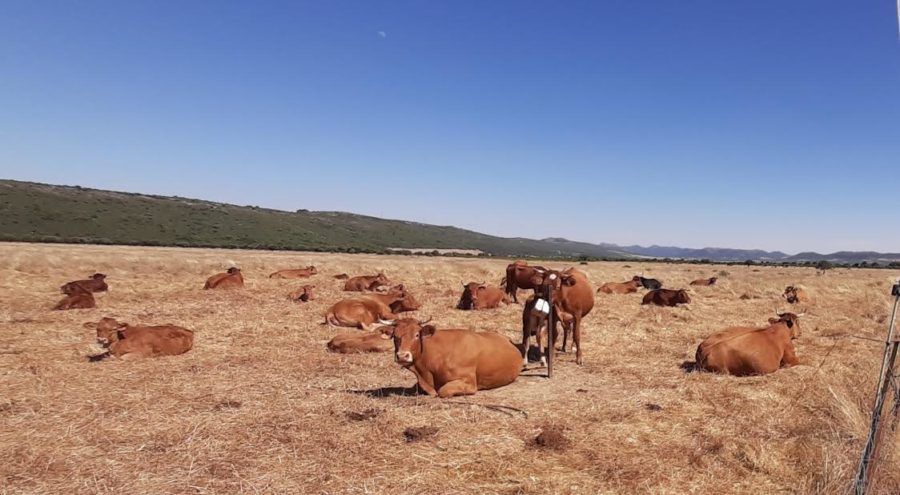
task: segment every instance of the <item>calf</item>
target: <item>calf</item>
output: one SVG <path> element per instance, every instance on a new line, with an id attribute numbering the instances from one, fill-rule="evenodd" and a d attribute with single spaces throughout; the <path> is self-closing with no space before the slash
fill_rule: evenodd
<path id="1" fill-rule="evenodd" d="M 111 318 L 103 318 L 97 323 L 84 323 L 85 328 L 96 327 L 98 343 L 108 348 L 107 356 L 111 355 L 124 360 L 140 358 L 182 354 L 192 349 L 194 336 L 192 331 L 181 327 L 171 325 L 153 326 L 144 327 L 140 326 L 131 326 L 126 323 L 120 323 Z"/>
<path id="2" fill-rule="evenodd" d="M 698 279 L 691 282 L 690 281 L 690 285 L 695 286 L 710 286 L 714 285 L 717 281 L 717 277 L 711 277 L 707 279 Z"/>
<path id="3" fill-rule="evenodd" d="M 491 309 L 499 307 L 501 303 L 510 303 L 509 295 L 499 288 L 486 286 L 484 283 L 471 282 L 467 284 L 463 284 L 463 292 L 456 308 L 462 310 L 474 310 Z"/>
<path id="4" fill-rule="evenodd" d="M 740 376 L 759 375 L 771 373 L 782 367 L 788 367 L 800 364 L 795 352 L 792 340 L 800 336 L 799 315 L 791 313 L 778 313 L 776 318 L 769 319 L 769 326 L 761 328 L 741 327 L 731 327 L 711 335 L 700 344 L 697 349 L 695 369 Z"/>
<path id="5" fill-rule="evenodd" d="M 269 275 L 269 278 L 282 279 L 290 279 L 307 278 L 318 273 L 315 266 L 310 265 L 309 267 L 298 269 L 290 269 L 277 271 Z"/>
<path id="6" fill-rule="evenodd" d="M 396 322 L 389 332 L 393 339 L 396 362 L 416 375 L 418 387 L 429 395 L 445 398 L 461 395 L 473 395 L 479 390 L 498 388 L 514 382 L 518 377 L 521 366 L 519 350 L 506 338 L 500 334 L 459 329 L 438 329 L 431 325 L 411 318 L 406 318 Z"/>
<path id="7" fill-rule="evenodd" d="M 390 282 L 383 272 L 380 272 L 372 276 L 358 276 L 350 278 L 345 282 L 343 291 L 355 291 L 359 292 L 368 290 L 373 291 L 378 287 L 390 285 Z"/>
<path id="8" fill-rule="evenodd" d="M 631 280 L 630 281 L 618 283 L 619 282 L 609 282 L 604 284 L 598 288 L 597 293 L 616 294 L 625 294 L 637 292 L 638 288 L 643 287 L 639 281 Z"/>
<path id="9" fill-rule="evenodd" d="M 678 290 L 666 289 L 657 289 L 649 292 L 643 296 L 642 305 L 652 304 L 660 306 L 666 306 L 673 307 L 679 304 L 686 304 L 692 302 L 686 290 L 682 289 Z"/>
<path id="10" fill-rule="evenodd" d="M 659 280 L 650 278 L 645 278 L 641 276 L 635 275 L 632 280 L 638 282 L 645 288 L 651 290 L 656 290 L 662 288 L 662 284 Z"/>
<path id="11" fill-rule="evenodd" d="M 95 299 L 91 291 L 76 283 L 72 283 L 67 292 L 68 295 L 55 305 L 52 309 L 57 310 L 83 309 L 87 309 L 96 307 Z"/>
<path id="12" fill-rule="evenodd" d="M 396 319 L 397 317 L 391 306 L 407 297 L 407 291 L 392 289 L 388 294 L 368 294 L 340 301 L 332 306 L 325 315 L 325 324 L 336 326 L 354 327 L 366 330 L 371 330 L 376 322 Z"/>
<path id="13" fill-rule="evenodd" d="M 76 290 L 75 287 L 78 286 L 91 292 L 102 292 L 108 290 L 108 286 L 105 281 L 106 275 L 101 273 L 95 273 L 88 279 L 75 281 L 67 283 L 60 287 L 61 292 L 68 295 L 72 295 L 72 291 Z"/>
<path id="14" fill-rule="evenodd" d="M 204 286 L 204 289 L 214 289 L 237 288 L 243 287 L 244 283 L 240 268 L 235 267 L 231 267 L 224 273 L 220 273 L 209 277 Z"/>
<path id="15" fill-rule="evenodd" d="M 343 333 L 337 335 L 327 343 L 327 348 L 333 352 L 346 354 L 351 353 L 388 352 L 393 348 L 393 344 L 391 334 L 391 327 L 387 326 L 381 326 L 373 332 L 361 333 Z"/>
<path id="16" fill-rule="evenodd" d="M 314 294 L 313 290 L 316 286 L 309 285 L 305 285 L 300 288 L 296 290 L 291 292 L 287 295 L 287 299 L 294 302 L 307 302 L 314 299 Z"/>

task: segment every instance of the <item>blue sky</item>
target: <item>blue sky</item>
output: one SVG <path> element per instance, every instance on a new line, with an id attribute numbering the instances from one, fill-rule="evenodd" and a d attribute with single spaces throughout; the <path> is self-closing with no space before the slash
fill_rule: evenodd
<path id="1" fill-rule="evenodd" d="M 779 249 L 787 251 L 900 250 L 900 47 L 894 1 L 500 2 L 459 1 L 197 2 L 43 2 L 6 0 L 0 4 L 0 177 L 190 197 L 286 209 L 340 210 L 464 227 L 501 236 L 556 237 L 602 242 Z"/>

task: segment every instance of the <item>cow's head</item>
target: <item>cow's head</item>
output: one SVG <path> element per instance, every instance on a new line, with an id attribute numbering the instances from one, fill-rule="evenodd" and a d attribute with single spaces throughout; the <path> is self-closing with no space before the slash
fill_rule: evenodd
<path id="1" fill-rule="evenodd" d="M 97 334 L 97 342 L 106 347 L 119 340 L 124 338 L 124 336 L 121 332 L 127 327 L 127 324 L 123 324 L 112 318 L 105 317 L 96 323 L 89 322 L 84 324 L 85 328 L 95 327 Z"/>
<path id="2" fill-rule="evenodd" d="M 642 277 L 637 275 L 635 275 L 634 277 L 633 275 L 632 281 L 639 283 L 642 283 Z"/>
<path id="3" fill-rule="evenodd" d="M 793 286 L 787 286 L 782 296 L 787 302 L 792 304 L 798 301 L 797 293 L 797 289 Z"/>
<path id="4" fill-rule="evenodd" d="M 717 281 L 717 277 L 711 277 L 708 282 L 709 284 L 710 285 L 714 285 Z"/>
<path id="5" fill-rule="evenodd" d="M 309 274 L 313 274 L 314 275 L 318 273 L 316 267 L 312 265 L 311 265 L 307 267 L 307 270 Z"/>
<path id="6" fill-rule="evenodd" d="M 675 299 L 675 303 L 682 303 L 687 304 L 691 302 L 691 300 L 686 290 L 681 289 L 676 292 Z"/>
<path id="7" fill-rule="evenodd" d="M 770 318 L 769 321 L 770 325 L 774 325 L 782 323 L 791 331 L 791 340 L 800 337 L 801 331 L 799 323 L 799 319 L 804 313 L 797 314 L 786 312 L 782 313 L 776 311 L 777 318 Z"/>
<path id="8" fill-rule="evenodd" d="M 486 287 L 483 283 L 471 282 L 467 284 L 465 283 L 462 284 L 463 288 L 463 292 L 456 309 L 469 310 L 474 309 L 475 306 L 478 299 L 478 290 Z"/>
<path id="9" fill-rule="evenodd" d="M 410 292 L 406 290 L 402 283 L 391 288 L 391 293 L 397 295 L 399 304 L 399 311 L 415 311 L 420 308 L 420 304 Z"/>
<path id="10" fill-rule="evenodd" d="M 91 276 L 91 278 L 95 280 L 104 280 L 106 277 L 106 275 L 101 273 L 96 273 Z"/>
<path id="11" fill-rule="evenodd" d="M 236 274 L 241 272 L 241 269 L 237 267 L 229 267 L 227 271 L 228 274 Z"/>
<path id="12" fill-rule="evenodd" d="M 395 361 L 402 366 L 407 367 L 411 366 L 420 355 L 424 348 L 425 340 L 436 332 L 436 328 L 432 325 L 428 325 L 432 318 L 423 321 L 412 318 L 405 318 L 392 322 L 383 322 L 391 324 L 381 329 L 382 335 L 388 335 L 393 339 L 395 351 Z"/>

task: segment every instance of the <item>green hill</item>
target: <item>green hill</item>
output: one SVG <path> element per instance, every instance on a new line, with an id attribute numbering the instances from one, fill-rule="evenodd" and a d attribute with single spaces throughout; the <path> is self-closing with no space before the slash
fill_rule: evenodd
<path id="1" fill-rule="evenodd" d="M 329 251 L 342 252 L 384 252 L 387 248 L 474 249 L 496 256 L 626 258 L 632 255 L 594 244 L 497 237 L 457 228 L 378 218 L 341 212 L 284 211 L 240 206 L 176 197 L 167 197 L 5 180 L 0 180 L 0 240 L 9 241 L 82 243 Z"/>

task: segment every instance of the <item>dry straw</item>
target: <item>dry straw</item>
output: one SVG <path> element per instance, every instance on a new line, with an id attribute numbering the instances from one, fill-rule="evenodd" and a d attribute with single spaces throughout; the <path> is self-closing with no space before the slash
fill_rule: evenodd
<path id="1" fill-rule="evenodd" d="M 244 251 L 0 244 L 0 480 L 1 493 L 842 493 L 849 487 L 864 438 L 883 345 L 869 340 L 883 336 L 892 272 L 838 269 L 816 277 L 814 269 L 730 267 L 716 286 L 690 289 L 693 303 L 680 309 L 640 307 L 641 294 L 597 296 L 597 305 L 585 322 L 585 366 L 576 366 L 572 355 L 560 355 L 553 380 L 524 376 L 511 386 L 449 401 L 408 394 L 414 376 L 396 366 L 387 354 L 339 355 L 326 352 L 324 343 L 337 331 L 319 324 L 326 308 L 343 295 L 334 273 L 365 274 L 380 269 L 409 288 L 423 305 L 417 316 L 433 316 L 440 326 L 489 329 L 519 340 L 520 306 L 475 312 L 455 311 L 460 280 L 499 282 L 505 261 Z M 738 378 L 683 372 L 702 337 L 728 325 L 762 325 L 782 303 L 779 294 L 786 285 L 803 284 L 815 297 L 802 321 L 803 336 L 797 341 L 798 355 L 809 364 L 762 377 Z M 94 336 L 81 324 L 104 316 L 136 324 L 177 324 L 196 330 L 195 349 L 183 356 L 133 362 L 86 362 Z M 719 272 L 717 266 L 592 263 L 585 268 L 594 284 L 625 280 L 640 271 L 676 288 Z M 99 295 L 97 309 L 55 312 L 47 310 L 59 299 L 58 286 L 97 271 L 109 274 L 110 293 Z M 274 270 L 316 264 L 317 299 L 306 304 L 287 302 L 284 296 L 300 282 L 265 278 Z M 875 494 L 900 492 L 896 435 L 881 450 L 883 469 L 876 475 Z M 243 268 L 246 289 L 220 292 L 200 290 L 206 277 L 229 266 L 229 260 Z"/>

